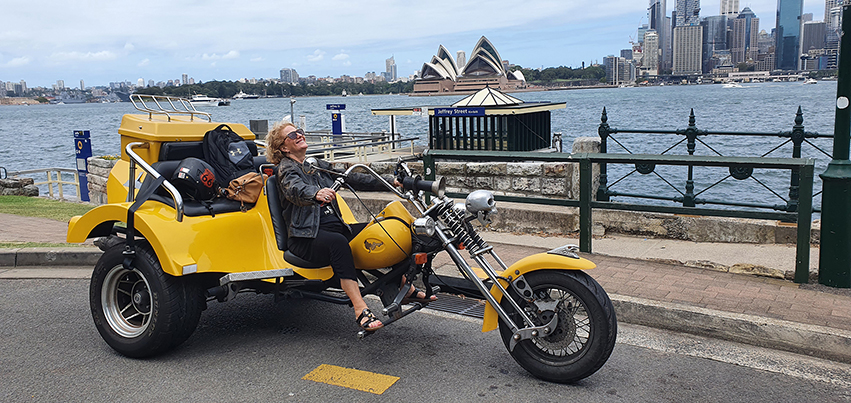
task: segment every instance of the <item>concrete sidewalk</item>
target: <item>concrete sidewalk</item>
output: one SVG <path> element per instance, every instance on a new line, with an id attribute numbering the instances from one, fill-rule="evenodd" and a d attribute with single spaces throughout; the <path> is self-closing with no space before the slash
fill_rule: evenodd
<path id="1" fill-rule="evenodd" d="M 620 321 L 725 339 L 851 363 L 851 290 L 827 288 L 816 284 L 799 285 L 787 280 L 736 272 L 755 272 L 749 266 L 769 269 L 767 274 L 776 275 L 794 269 L 795 246 L 705 243 L 618 236 L 593 240 L 594 253 L 586 256 L 599 266 L 588 273 L 598 281 L 610 295 Z M 0 249 L 0 278 L 87 278 L 101 251 L 92 246 L 61 248 L 32 248 Z M 0 214 L 0 242 L 64 242 L 67 223 L 51 220 Z M 494 246 L 503 260 L 509 265 L 523 257 L 569 243 L 578 243 L 577 239 L 484 232 L 483 237 Z M 435 263 L 441 274 L 458 273 L 445 254 L 440 254 Z M 811 260 L 817 260 L 818 252 L 814 247 Z"/>

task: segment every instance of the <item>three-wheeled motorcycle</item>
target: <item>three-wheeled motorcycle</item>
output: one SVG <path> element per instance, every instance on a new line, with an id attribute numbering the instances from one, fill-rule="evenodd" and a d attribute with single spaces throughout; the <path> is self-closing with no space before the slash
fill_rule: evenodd
<path id="1" fill-rule="evenodd" d="M 123 152 L 107 179 L 108 203 L 70 220 L 67 242 L 81 242 L 94 237 L 105 251 L 91 274 L 90 307 L 98 331 L 111 348 L 128 357 L 146 357 L 163 353 L 189 339 L 209 301 L 227 302 L 245 291 L 272 294 L 276 300 L 307 298 L 338 304 L 349 304 L 327 262 L 305 261 L 287 250 L 287 227 L 282 214 L 273 167 L 265 163 L 252 132 L 240 124 L 228 125 L 249 144 L 257 170 L 269 174 L 263 193 L 254 205 L 223 198 L 204 203 L 187 198 L 171 182 L 176 169 L 186 157 L 204 158 L 201 145 L 204 134 L 218 126 L 206 113 L 196 111 L 184 98 L 133 95 L 134 106 L 145 114 L 125 114 L 119 130 Z M 350 242 L 363 294 L 378 295 L 383 305 L 381 321 L 387 326 L 428 305 L 428 301 L 402 304 L 409 287 L 398 287 L 404 277 L 409 285 L 419 278 L 429 296 L 440 288 L 431 286 L 433 258 L 440 252 L 447 253 L 477 297 L 486 301 L 482 331 L 498 330 L 512 358 L 533 375 L 548 381 L 570 383 L 592 375 L 608 360 L 616 341 L 617 323 L 612 303 L 602 287 L 583 271 L 595 268 L 595 264 L 577 255 L 577 247 L 570 245 L 526 257 L 509 266 L 498 257 L 495 247 L 482 239 L 474 224 L 488 225 L 497 211 L 492 193 L 484 190 L 474 191 L 460 204 L 445 196 L 443 180 L 427 181 L 411 172 L 404 161 L 396 164 L 396 176 L 403 185 L 399 191 L 364 164 L 355 164 L 336 176 L 335 190 L 345 188 L 347 175 L 356 169 L 377 176 L 398 199 L 371 216 L 365 229 Z M 345 222 L 355 222 L 354 214 L 339 193 L 337 201 Z M 320 169 L 308 159 L 305 170 Z M 474 268 L 465 260 L 464 253 L 480 267 Z M 361 338 L 373 332 L 360 331 Z"/>

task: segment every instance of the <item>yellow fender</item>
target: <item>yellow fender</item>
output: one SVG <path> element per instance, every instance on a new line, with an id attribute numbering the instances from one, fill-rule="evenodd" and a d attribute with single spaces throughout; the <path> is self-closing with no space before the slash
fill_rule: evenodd
<path id="1" fill-rule="evenodd" d="M 511 265 L 508 269 L 500 274 L 501 277 L 515 279 L 519 276 L 530 272 L 542 270 L 588 270 L 597 267 L 594 263 L 584 258 L 577 259 L 561 255 L 546 253 L 539 253 L 524 258 Z M 496 329 L 498 325 L 498 315 L 496 311 L 490 304 L 485 304 L 482 332 L 487 332 Z M 501 291 L 495 285 L 491 288 L 490 292 L 495 298 L 497 302 L 501 302 L 503 295 Z M 505 280 L 499 280 L 503 287 L 508 287 L 509 285 Z"/>

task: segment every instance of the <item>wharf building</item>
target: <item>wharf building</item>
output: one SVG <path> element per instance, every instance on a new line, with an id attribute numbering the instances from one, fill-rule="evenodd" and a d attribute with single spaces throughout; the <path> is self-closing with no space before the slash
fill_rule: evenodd
<path id="1" fill-rule="evenodd" d="M 458 92 L 475 92 L 485 88 L 492 88 L 504 91 L 526 88 L 525 78 L 520 71 L 509 72 L 506 67 L 508 63 L 502 59 L 496 49 L 486 37 L 482 36 L 477 43 L 469 59 L 463 68 L 459 68 L 458 64 L 447 49 L 443 45 L 439 46 L 437 53 L 429 62 L 425 62 L 420 71 L 420 76 L 414 83 L 413 95 L 425 95 Z"/>

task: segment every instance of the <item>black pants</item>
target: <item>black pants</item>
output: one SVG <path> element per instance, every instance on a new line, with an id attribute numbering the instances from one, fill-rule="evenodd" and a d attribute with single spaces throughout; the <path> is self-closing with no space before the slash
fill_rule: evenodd
<path id="1" fill-rule="evenodd" d="M 297 256 L 312 262 L 325 262 L 329 261 L 336 276 L 340 279 L 357 280 L 355 267 L 349 243 L 357 234 L 365 228 L 366 223 L 350 224 L 351 234 L 343 225 L 320 226 L 316 238 L 288 238 L 288 249 Z"/>

